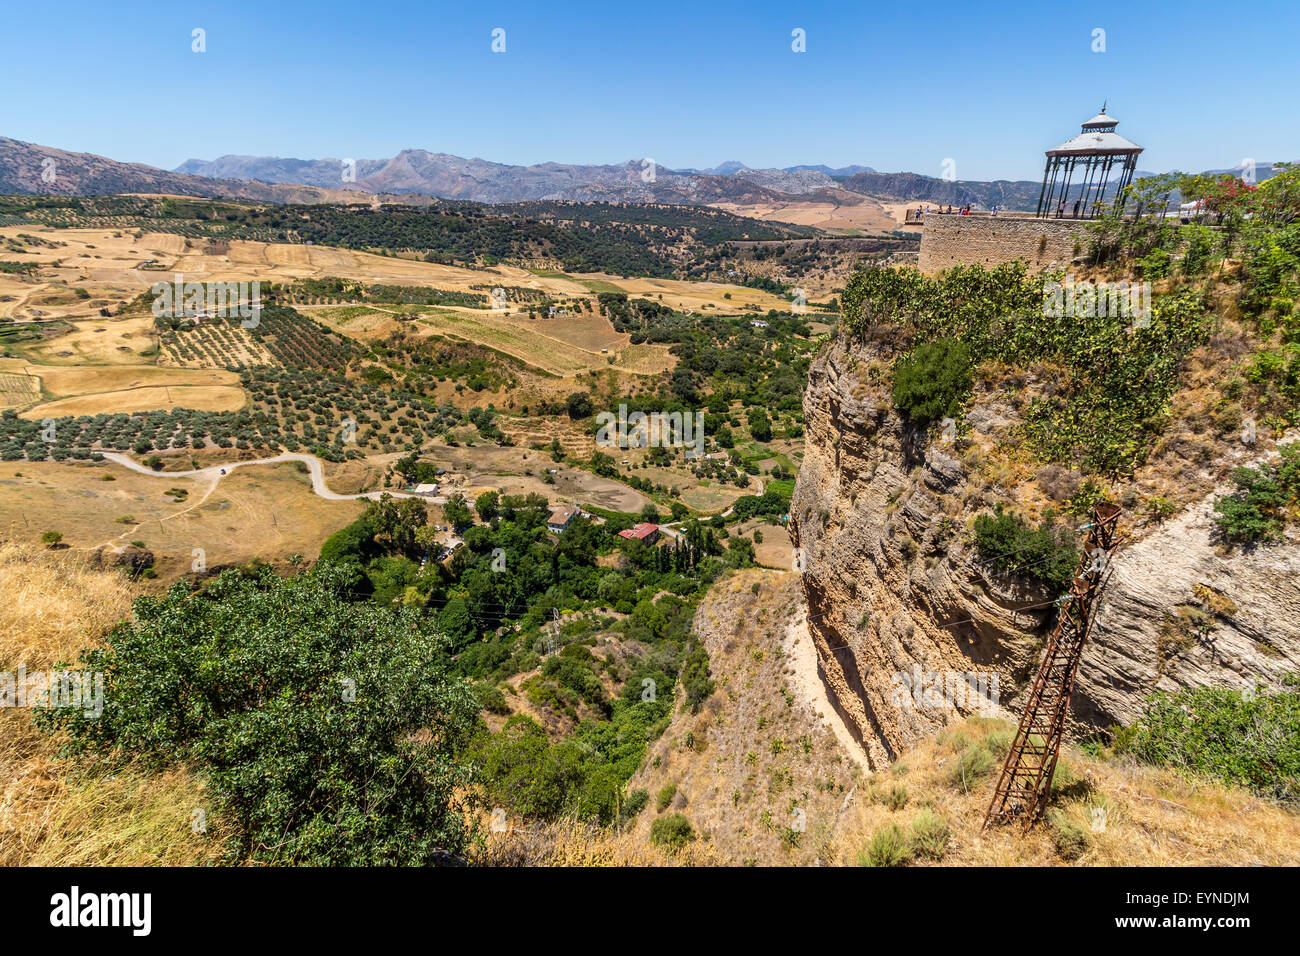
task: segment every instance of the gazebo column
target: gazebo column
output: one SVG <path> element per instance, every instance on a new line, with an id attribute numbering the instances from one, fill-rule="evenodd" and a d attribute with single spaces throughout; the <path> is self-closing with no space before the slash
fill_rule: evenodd
<path id="1" fill-rule="evenodd" d="M 1095 217 L 1104 204 L 1105 195 L 1112 169 L 1114 157 L 1108 154 L 1101 163 L 1097 186 L 1091 207 L 1091 217 Z"/>
<path id="2" fill-rule="evenodd" d="M 1040 198 L 1038 204 L 1037 216 L 1041 217 L 1043 213 L 1044 204 L 1050 171 L 1052 167 L 1052 158 L 1050 157 L 1046 160 L 1042 187 L 1040 190 Z"/>
<path id="3" fill-rule="evenodd" d="M 1053 156 L 1048 159 L 1050 175 L 1045 205 L 1042 205 L 1042 214 L 1048 217 L 1053 215 L 1053 204 L 1057 185 L 1062 166 L 1062 162 L 1060 156 Z"/>

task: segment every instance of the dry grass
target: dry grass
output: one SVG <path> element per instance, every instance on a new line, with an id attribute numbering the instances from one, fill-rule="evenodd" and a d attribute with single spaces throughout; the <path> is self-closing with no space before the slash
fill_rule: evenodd
<path id="1" fill-rule="evenodd" d="M 239 410 L 246 404 L 247 398 L 242 389 L 234 386 L 149 386 L 64 398 L 34 407 L 22 413 L 22 417 L 35 420 L 73 416 L 143 412 L 181 408 L 212 412 L 231 412 Z"/>
<path id="2" fill-rule="evenodd" d="M 1068 747 L 1060 761 L 1067 769 L 1058 772 L 1059 790 L 1053 798 L 1048 817 L 1026 835 L 1019 826 L 1007 825 L 984 832 L 981 828 L 1001 759 L 965 793 L 952 771 L 964 752 L 990 748 L 990 736 L 1004 739 L 1011 726 L 1002 721 L 974 718 L 956 724 L 902 757 L 890 770 L 869 777 L 836 835 L 840 863 L 851 864 L 877 831 L 895 822 L 906 830 L 918 813 L 925 809 L 950 822 L 952 833 L 941 865 L 1081 865 L 1112 866 L 1295 865 L 1300 862 L 1300 817 L 1239 790 L 1227 790 L 1206 781 L 1190 781 L 1164 769 L 1091 758 Z M 1072 859 L 1057 846 L 1062 828 L 1083 834 L 1082 854 Z M 899 782 L 907 787 L 909 800 L 903 809 L 891 809 L 886 800 L 889 789 Z"/>
<path id="3" fill-rule="evenodd" d="M 160 774 L 145 774 L 130 766 L 108 773 L 79 771 L 57 758 L 58 741 L 35 728 L 28 711 L 5 708 L 0 709 L 0 865 L 194 865 L 216 859 L 223 834 L 218 822 L 209 815 L 206 838 L 193 834 L 192 813 L 207 806 L 201 783 L 187 770 L 173 770 Z M 132 593 L 127 581 L 116 572 L 97 569 L 89 559 L 57 552 L 44 552 L 7 542 L 0 546 L 0 588 L 7 597 L 0 609 L 0 670 L 48 670 L 63 662 L 75 662 L 80 649 L 90 644 L 129 612 Z"/>
<path id="4" fill-rule="evenodd" d="M 583 867 L 654 866 L 707 866 L 721 863 L 713 844 L 689 844 L 677 852 L 651 845 L 633 832 L 616 832 L 565 820 L 553 824 L 514 829 L 501 834 L 490 834 L 476 861 L 484 865 L 499 866 L 572 866 Z"/>
<path id="5" fill-rule="evenodd" d="M 29 669 L 50 669 L 62 661 L 72 661 L 91 639 L 103 633 L 128 613 L 133 593 L 128 580 L 117 573 L 96 568 L 94 560 L 86 556 L 46 551 L 12 542 L 0 543 L 0 591 L 6 598 L 0 605 L 0 669 L 10 671 L 21 665 Z"/>

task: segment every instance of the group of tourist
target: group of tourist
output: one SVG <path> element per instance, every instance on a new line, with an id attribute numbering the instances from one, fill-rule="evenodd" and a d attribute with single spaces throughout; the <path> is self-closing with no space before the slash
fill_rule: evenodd
<path id="1" fill-rule="evenodd" d="M 915 210 L 915 219 L 921 219 L 923 214 L 928 214 L 932 211 L 930 206 L 926 205 Z M 950 204 L 945 207 L 936 207 L 933 211 L 937 213 L 947 214 L 951 215 L 954 211 L 954 207 Z M 971 215 L 971 206 L 968 204 L 959 208 L 958 214 L 966 216 Z M 997 207 L 994 207 L 991 214 L 996 215 Z"/>

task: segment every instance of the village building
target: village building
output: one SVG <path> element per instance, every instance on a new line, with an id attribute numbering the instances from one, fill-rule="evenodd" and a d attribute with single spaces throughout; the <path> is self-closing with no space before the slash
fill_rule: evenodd
<path id="1" fill-rule="evenodd" d="M 581 510 L 577 506 L 569 505 L 562 505 L 551 509 L 547 524 L 548 531 L 559 534 L 568 528 L 574 518 L 582 514 Z"/>
<path id="2" fill-rule="evenodd" d="M 658 539 L 661 531 L 658 524 L 646 522 L 638 524 L 632 528 L 618 532 L 619 536 L 631 540 L 641 540 L 648 544 L 654 544 Z"/>

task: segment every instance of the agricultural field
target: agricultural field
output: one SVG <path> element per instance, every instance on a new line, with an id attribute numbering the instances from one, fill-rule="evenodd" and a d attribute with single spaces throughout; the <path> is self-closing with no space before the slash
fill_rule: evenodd
<path id="1" fill-rule="evenodd" d="M 207 322 L 186 331 L 169 330 L 161 334 L 160 345 L 168 363 L 187 368 L 240 367 L 255 365 L 275 365 L 279 364 L 266 346 L 250 331 L 236 324 L 221 322 Z"/>
<path id="2" fill-rule="evenodd" d="M 0 371 L 0 407 L 12 407 L 26 405 L 40 398 L 40 380 L 24 372 L 7 371 Z"/>
<path id="3" fill-rule="evenodd" d="M 784 327 L 756 336 L 748 316 L 789 312 L 788 299 L 774 292 L 728 284 L 520 267 L 501 262 L 471 268 L 355 249 L 121 229 L 56 229 L 28 226 L 0 230 L 8 255 L 33 266 L 1 276 L 0 308 L 24 320 L 0 366 L 0 401 L 11 411 L 0 418 L 0 459 L 11 463 L 94 462 L 106 451 L 170 458 L 305 451 L 365 472 L 358 485 L 376 481 L 373 469 L 414 448 L 458 475 L 466 488 L 542 494 L 617 511 L 638 512 L 652 497 L 661 507 L 678 500 L 696 513 L 716 513 L 761 488 L 777 458 L 756 444 L 736 460 L 695 465 L 625 450 L 598 464 L 591 423 L 565 413 L 568 398 L 586 392 L 597 408 L 614 407 L 627 396 L 651 403 L 679 401 L 689 380 L 723 390 L 742 439 L 744 409 L 756 401 L 783 409 L 780 425 L 798 414 L 785 389 L 758 391 L 737 406 L 736 397 L 807 354 Z M 154 318 L 150 308 L 152 283 L 263 281 L 261 321 L 250 329 L 229 318 Z M 706 352 L 737 347 L 748 357 L 716 370 Z M 487 293 L 500 287 L 507 308 L 490 309 Z M 561 441 L 562 462 L 549 453 L 552 440 Z M 53 441 L 43 426 L 54 418 Z"/>
<path id="4" fill-rule="evenodd" d="M 152 316 L 129 316 L 125 317 L 70 321 L 70 331 L 35 343 L 17 346 L 11 350 L 39 364 L 78 366 L 119 365 L 136 365 L 152 361 L 157 355 L 157 342 Z"/>
<path id="5" fill-rule="evenodd" d="M 309 477 L 291 463 L 242 467 L 216 482 L 205 478 L 141 475 L 109 462 L 73 465 L 49 462 L 0 462 L 0 534 L 11 540 L 38 543 L 47 530 L 62 534 L 61 545 L 77 550 L 120 549 L 140 541 L 154 556 L 156 573 L 165 580 L 191 571 L 194 548 L 202 548 L 207 566 L 243 565 L 255 559 L 284 563 L 295 553 L 314 557 L 321 540 L 356 518 L 365 502 L 327 500 L 313 494 Z"/>
<path id="6" fill-rule="evenodd" d="M 246 405 L 246 397 L 240 388 L 231 386 L 179 386 L 145 386 L 133 389 L 101 392 L 89 395 L 69 397 L 38 405 L 22 412 L 24 418 L 38 419 L 126 412 L 146 412 L 176 409 L 189 409 L 208 412 L 234 412 Z"/>

